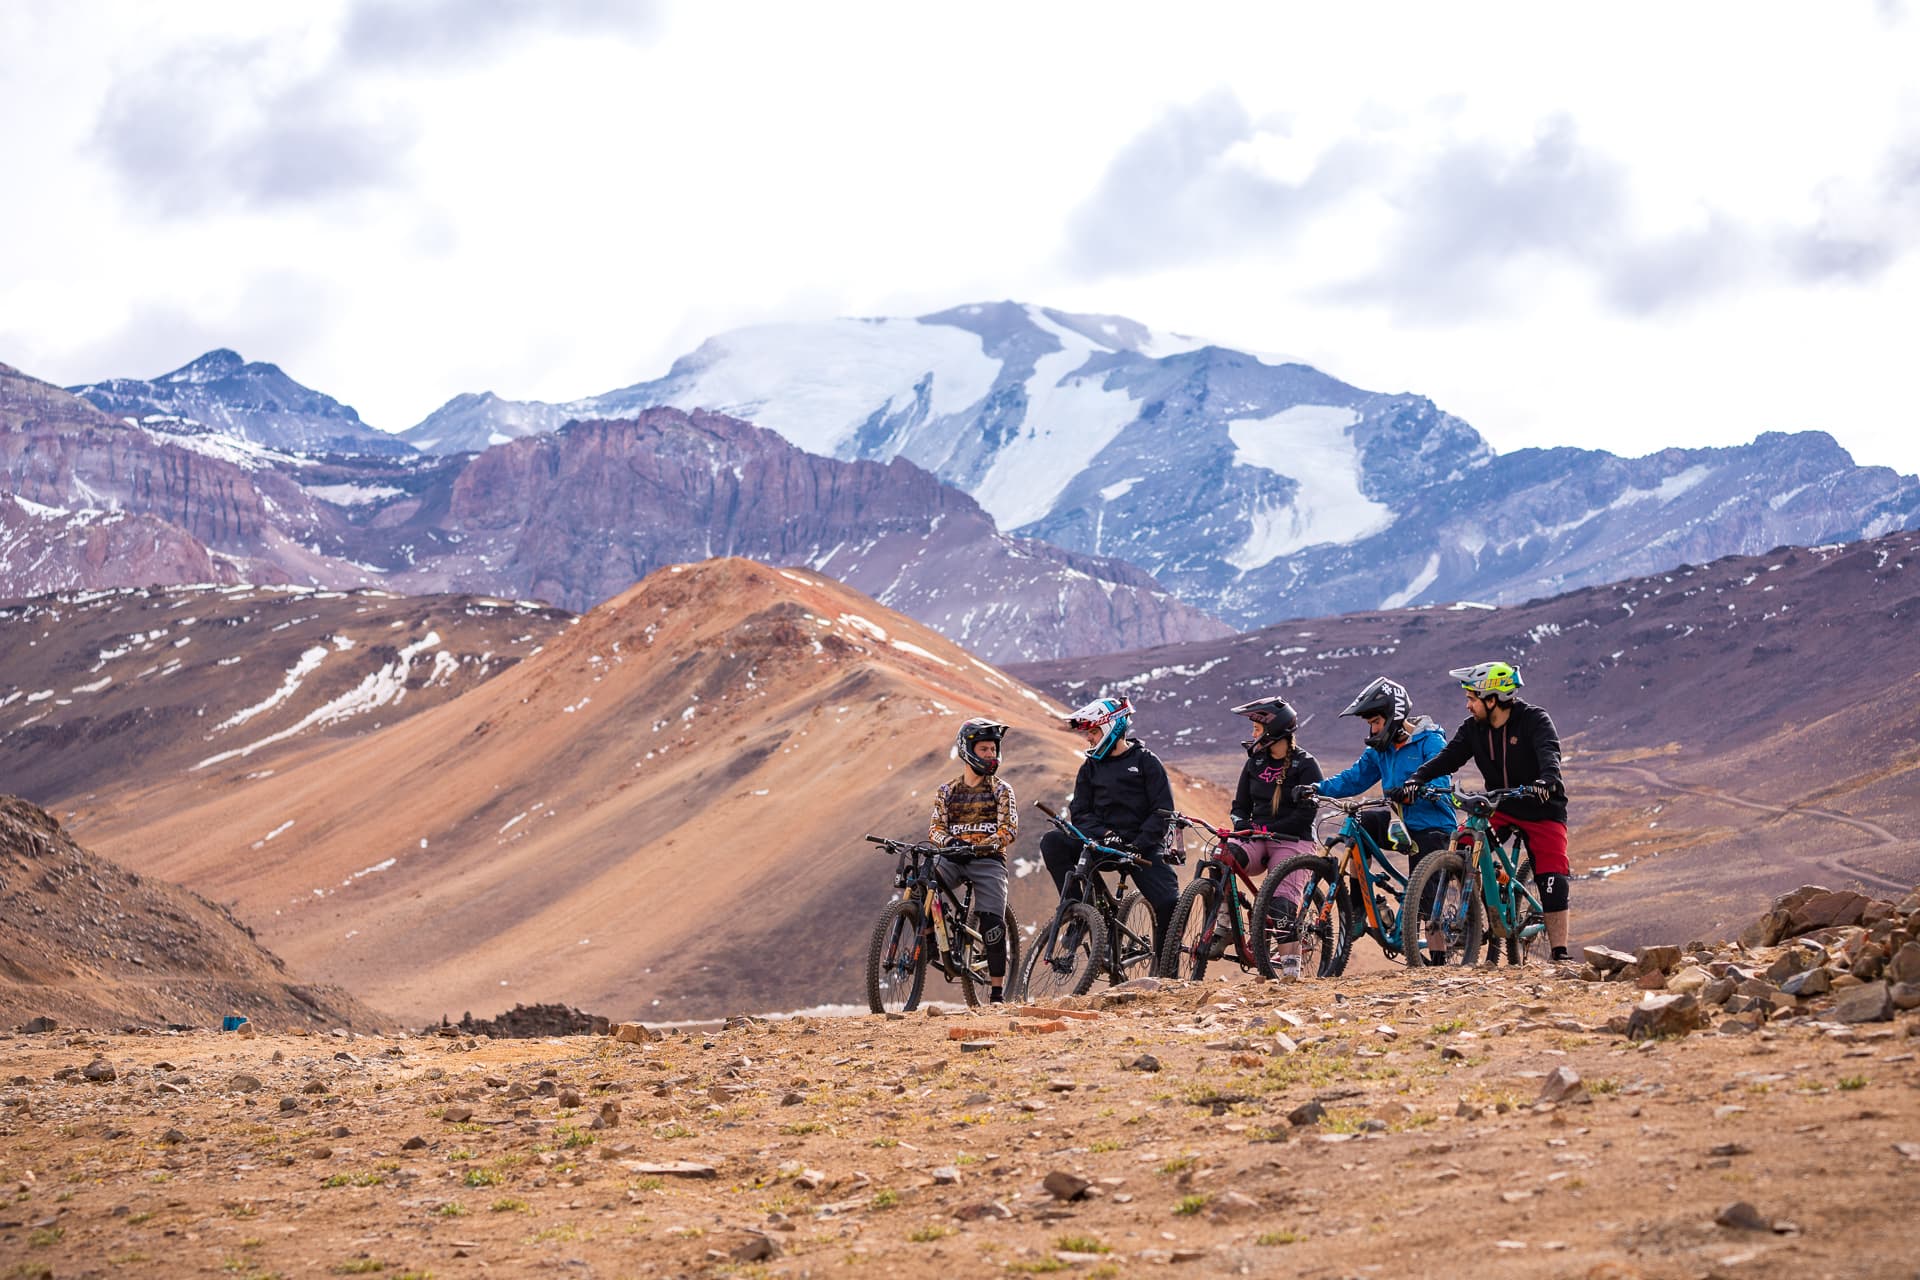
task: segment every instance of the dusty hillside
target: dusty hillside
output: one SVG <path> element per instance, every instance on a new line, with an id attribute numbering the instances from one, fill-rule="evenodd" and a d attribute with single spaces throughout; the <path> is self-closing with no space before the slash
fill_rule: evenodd
<path id="1" fill-rule="evenodd" d="M 1754 892 L 1779 892 L 1808 880 L 1890 889 L 1920 879 L 1920 845 L 1912 825 L 1920 803 L 1920 698 L 1914 632 L 1920 601 L 1920 533 L 1908 532 L 1844 546 L 1778 549 L 1763 556 L 1731 558 L 1509 607 L 1448 606 L 1365 613 L 1281 624 L 1213 645 L 1188 645 L 1016 669 L 1016 674 L 1062 699 L 1124 691 L 1164 728 L 1169 755 L 1205 776 L 1231 777 L 1240 725 L 1223 710 L 1263 689 L 1282 688 L 1303 712 L 1302 742 L 1337 769 L 1359 755 L 1365 730 L 1337 712 L 1374 675 L 1390 674 L 1413 690 L 1416 706 L 1451 732 L 1466 712 L 1446 669 L 1500 656 L 1522 666 L 1528 698 L 1549 709 L 1569 749 L 1574 869 L 1591 877 L 1575 889 L 1580 937 L 1632 945 L 1673 934 L 1719 936 L 1737 927 Z"/>
<path id="2" fill-rule="evenodd" d="M 61 1025 L 104 1028 L 214 1025 L 226 1014 L 240 1014 L 283 1029 L 297 1026 L 382 1028 L 393 1024 L 336 987 L 306 985 L 256 942 L 254 933 L 228 911 L 176 885 L 134 874 L 76 845 L 50 815 L 27 801 L 0 796 L 0 1027 L 48 1017 Z"/>
<path id="3" fill-rule="evenodd" d="M 146 872 L 177 878 L 232 906 L 290 963 L 412 1019 L 490 1012 L 516 1002 L 561 1001 L 615 1016 L 797 1007 L 855 998 L 868 928 L 889 894 L 890 864 L 858 840 L 864 832 L 923 835 L 932 788 L 956 769 L 946 755 L 954 727 L 967 715 L 994 714 L 1011 722 L 1006 775 L 1024 800 L 1064 794 L 1077 763 L 1077 739 L 1054 728 L 1043 699 L 926 629 L 821 576 L 731 560 L 666 570 L 589 614 L 519 665 L 452 700 L 349 742 L 291 743 L 268 778 L 243 757 L 210 763 L 193 791 L 168 778 L 101 788 L 77 807 L 92 845 Z M 1051 896 L 1038 875 L 1016 880 L 1015 909 L 1030 918 Z M 1029 807 L 1016 858 L 1036 859 L 1039 830 Z M 1223 809 L 1216 791 L 1182 792 L 1207 811 Z"/>
<path id="4" fill-rule="evenodd" d="M 755 1020 L 633 1044 L 593 1036 L 543 1040 L 221 1037 L 22 1036 L 0 1040 L 15 1078 L 0 1090 L 0 1173 L 14 1190 L 0 1248 L 32 1274 L 176 1275 L 191 1269 L 258 1274 L 876 1276 L 1061 1272 L 1111 1278 L 1170 1263 L 1182 1274 L 1653 1278 L 1909 1276 L 1920 1106 L 1914 1062 L 1920 1014 L 1856 1022 L 1867 939 L 1911 932 L 1920 896 L 1870 934 L 1852 927 L 1812 935 L 1847 996 L 1790 996 L 1758 974 L 1805 964 L 1806 944 L 1704 955 L 1695 976 L 1677 951 L 1649 958 L 1642 981 L 1579 981 L 1547 970 L 1399 972 L 1325 984 L 1149 984 L 1086 1001 L 1063 1015 Z M 1632 1041 L 1612 1030 L 1655 982 L 1696 987 L 1706 1026 Z M 94 1084 L 84 1072 L 98 1061 L 117 1078 Z"/>
<path id="5" fill-rule="evenodd" d="M 130 588 L 45 596 L 0 608 L 0 776 L 10 790 L 51 805 L 117 786 L 166 783 L 182 789 L 182 803 L 209 777 L 202 761 L 244 760 L 247 773 L 263 772 L 288 744 L 367 731 L 458 696 L 535 651 L 569 623 L 571 615 L 542 606 L 471 596 L 400 597 L 378 590 L 334 591 L 242 585 L 227 587 Z"/>

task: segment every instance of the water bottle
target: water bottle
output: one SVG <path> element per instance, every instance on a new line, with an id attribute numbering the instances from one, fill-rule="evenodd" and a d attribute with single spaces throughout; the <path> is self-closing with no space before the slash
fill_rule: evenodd
<path id="1" fill-rule="evenodd" d="M 1395 812 L 1391 815 L 1388 827 L 1389 844 L 1395 852 L 1409 853 L 1414 849 L 1414 843 L 1409 831 L 1399 813 Z"/>

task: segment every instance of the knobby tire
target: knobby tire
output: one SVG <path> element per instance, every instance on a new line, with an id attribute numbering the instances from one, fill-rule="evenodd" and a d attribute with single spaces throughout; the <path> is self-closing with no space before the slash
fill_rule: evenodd
<path id="1" fill-rule="evenodd" d="M 1169 978 L 1199 980 L 1204 977 L 1209 962 L 1203 939 L 1214 912 L 1214 886 L 1211 880 L 1203 877 L 1194 880 L 1182 891 L 1172 914 L 1160 963 L 1160 974 Z"/>
<path id="2" fill-rule="evenodd" d="M 1082 995 L 1090 990 L 1103 964 L 1106 950 L 1106 930 L 1098 912 L 1085 903 L 1068 903 L 1056 919 L 1041 930 L 1022 964 L 1018 989 L 1022 1000 L 1039 1003 L 1066 995 Z M 1056 923 L 1066 949 L 1056 956 Z"/>
<path id="3" fill-rule="evenodd" d="M 924 988 L 927 963 L 927 945 L 921 934 L 921 916 L 914 902 L 902 899 L 891 902 L 876 924 L 871 940 L 867 964 L 867 987 L 870 1009 L 873 1013 L 911 1012 L 918 1007 Z"/>

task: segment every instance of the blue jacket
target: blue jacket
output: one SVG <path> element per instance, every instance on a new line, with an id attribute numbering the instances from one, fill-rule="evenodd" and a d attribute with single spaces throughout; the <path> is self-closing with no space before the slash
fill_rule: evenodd
<path id="1" fill-rule="evenodd" d="M 1423 716 L 1411 722 L 1409 742 L 1388 752 L 1369 746 L 1351 766 L 1319 783 L 1320 794 L 1337 798 L 1359 796 L 1377 783 L 1388 791 L 1408 781 L 1420 766 L 1441 752 L 1446 743 L 1445 735 L 1431 719 Z M 1422 799 L 1404 810 L 1405 821 L 1411 829 L 1440 828 L 1450 830 L 1457 824 L 1451 800 Z M 1450 776 L 1432 778 L 1430 785 L 1451 789 Z"/>

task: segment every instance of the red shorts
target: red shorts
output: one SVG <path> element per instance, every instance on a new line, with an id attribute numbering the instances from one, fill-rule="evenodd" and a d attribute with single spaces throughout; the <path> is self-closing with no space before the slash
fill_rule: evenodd
<path id="1" fill-rule="evenodd" d="M 1516 827 L 1524 834 L 1536 874 L 1571 875 L 1568 851 L 1568 829 L 1565 823 L 1549 820 L 1521 820 L 1496 812 L 1490 818 L 1490 826 L 1497 832 Z"/>

